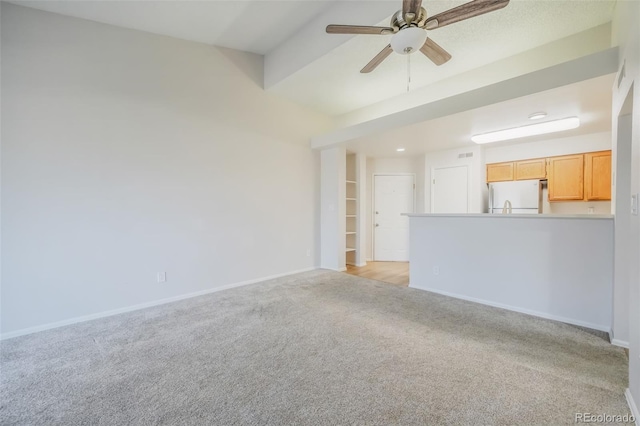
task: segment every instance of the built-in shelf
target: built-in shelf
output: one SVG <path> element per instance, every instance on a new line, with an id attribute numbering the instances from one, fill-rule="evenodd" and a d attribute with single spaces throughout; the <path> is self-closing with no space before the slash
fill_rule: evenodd
<path id="1" fill-rule="evenodd" d="M 357 248 L 359 245 L 359 239 L 360 235 L 356 233 L 358 224 L 361 219 L 358 215 L 358 208 L 360 203 L 359 199 L 358 188 L 359 188 L 356 170 L 356 155 L 352 153 L 347 153 L 346 160 L 345 192 L 344 196 L 345 202 L 347 225 L 345 231 L 345 246 L 346 256 L 345 260 L 346 264 L 354 265 L 358 263 Z"/>

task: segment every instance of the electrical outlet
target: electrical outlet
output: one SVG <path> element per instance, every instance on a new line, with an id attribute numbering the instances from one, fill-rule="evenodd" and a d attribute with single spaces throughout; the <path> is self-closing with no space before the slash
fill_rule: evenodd
<path id="1" fill-rule="evenodd" d="M 637 216 L 638 214 L 638 200 L 639 194 L 633 194 L 631 197 L 631 214 Z"/>
<path id="2" fill-rule="evenodd" d="M 594 214 L 594 207 L 588 207 L 587 209 L 587 213 L 590 214 Z"/>
<path id="3" fill-rule="evenodd" d="M 159 283 L 163 283 L 167 281 L 167 276 L 166 272 L 158 272 L 157 275 L 157 282 Z"/>
<path id="4" fill-rule="evenodd" d="M 438 266 L 434 266 L 433 269 L 433 274 L 437 276 L 438 274 L 439 276 L 440 270 Z"/>
<path id="5" fill-rule="evenodd" d="M 309 257 L 311 256 L 311 250 L 309 247 L 306 252 L 306 256 Z"/>

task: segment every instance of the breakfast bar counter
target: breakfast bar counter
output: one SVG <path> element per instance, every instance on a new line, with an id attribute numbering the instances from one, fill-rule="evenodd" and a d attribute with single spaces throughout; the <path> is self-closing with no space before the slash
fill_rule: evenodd
<path id="1" fill-rule="evenodd" d="M 433 292 L 609 332 L 612 324 L 613 256 L 614 221 L 612 215 L 590 215 L 406 214 L 410 219 L 410 287 Z"/>

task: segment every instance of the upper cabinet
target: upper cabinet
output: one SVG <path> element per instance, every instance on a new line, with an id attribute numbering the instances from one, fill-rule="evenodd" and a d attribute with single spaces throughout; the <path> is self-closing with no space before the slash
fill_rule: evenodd
<path id="1" fill-rule="evenodd" d="M 550 202 L 569 201 L 606 201 L 611 200 L 611 151 L 600 151 L 547 158 L 525 160 L 501 163 L 487 164 L 487 182 L 536 179 L 548 179 L 548 196 Z"/>
<path id="2" fill-rule="evenodd" d="M 511 162 L 487 164 L 487 182 L 494 182 L 518 180 L 539 179 L 546 179 L 546 159 L 536 159 L 532 160 L 527 160 Z"/>
<path id="3" fill-rule="evenodd" d="M 549 201 L 572 201 L 584 199 L 584 154 L 574 155 L 556 157 L 548 158 L 548 193 Z"/>
<path id="4" fill-rule="evenodd" d="M 507 181 L 514 180 L 514 162 L 508 162 L 506 163 L 501 163 L 487 164 L 487 182 L 492 182 Z"/>
<path id="5" fill-rule="evenodd" d="M 585 168 L 585 200 L 611 200 L 611 151 L 602 151 L 584 154 Z"/>
<path id="6" fill-rule="evenodd" d="M 515 161 L 515 180 L 543 179 L 546 179 L 547 175 L 546 170 L 546 159 L 542 158 L 541 159 L 537 159 L 521 161 Z"/>

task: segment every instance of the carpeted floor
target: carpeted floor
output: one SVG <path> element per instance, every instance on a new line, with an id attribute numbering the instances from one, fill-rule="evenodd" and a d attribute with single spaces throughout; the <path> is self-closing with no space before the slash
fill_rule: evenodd
<path id="1" fill-rule="evenodd" d="M 627 385 L 627 360 L 622 349 L 612 346 L 598 337 L 568 325 L 335 272 L 314 271 L 192 299 L 4 341 L 1 346 L 2 369 L 0 423 L 4 425 L 165 425 L 403 424 L 437 425 L 442 424 L 573 424 L 575 413 L 629 414 L 623 393 Z"/>

